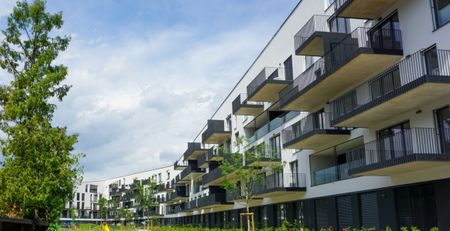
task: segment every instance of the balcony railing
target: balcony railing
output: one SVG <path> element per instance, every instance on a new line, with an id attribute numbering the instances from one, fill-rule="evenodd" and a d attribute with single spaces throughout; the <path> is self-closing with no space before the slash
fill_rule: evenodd
<path id="1" fill-rule="evenodd" d="M 205 185 L 211 182 L 220 178 L 221 177 L 223 177 L 223 175 L 221 171 L 220 167 L 217 167 L 206 174 L 202 176 L 202 184 L 206 184 Z"/>
<path id="2" fill-rule="evenodd" d="M 328 23 L 329 15 L 314 15 L 296 34 L 294 37 L 295 50 L 296 50 L 302 46 L 306 40 L 307 40 L 316 32 L 330 32 L 329 24 Z"/>
<path id="3" fill-rule="evenodd" d="M 286 80 L 284 68 L 278 67 L 265 67 L 255 78 L 247 87 L 247 93 L 249 96 L 253 96 L 262 85 L 266 83 L 266 81 L 277 80 Z"/>
<path id="4" fill-rule="evenodd" d="M 306 174 L 302 173 L 280 173 L 278 174 L 274 174 L 267 176 L 261 181 L 254 185 L 252 191 L 254 195 L 262 194 L 265 193 L 279 190 L 283 191 L 286 189 L 297 189 L 302 190 L 306 188 Z"/>
<path id="5" fill-rule="evenodd" d="M 332 120 L 332 124 L 344 119 L 354 111 L 361 109 L 372 103 L 382 102 L 382 99 L 387 100 L 389 96 L 393 94 L 405 86 L 427 75 L 434 76 L 439 76 L 447 78 L 450 78 L 450 51 L 446 50 L 437 50 L 435 58 L 429 58 L 421 51 L 409 56 L 402 60 L 397 64 L 370 80 L 364 83 L 342 96 L 331 102 Z"/>
<path id="6" fill-rule="evenodd" d="M 175 161 L 174 164 L 174 169 L 177 170 L 181 170 L 187 167 L 187 166 L 186 164 L 182 162 L 180 163 L 179 161 Z"/>
<path id="7" fill-rule="evenodd" d="M 230 133 L 231 135 L 230 128 L 225 128 L 225 121 L 223 120 L 208 120 L 206 129 L 202 134 L 202 140 L 204 143 L 212 136 L 216 133 L 219 134 L 226 134 Z"/>
<path id="8" fill-rule="evenodd" d="M 312 185 L 315 186 L 319 185 L 347 179 L 351 178 L 351 177 L 348 173 L 349 167 L 352 163 L 346 163 L 342 164 L 326 168 L 314 171 L 313 174 Z"/>
<path id="9" fill-rule="evenodd" d="M 263 107 L 265 103 L 261 102 L 247 101 L 247 94 L 243 93 L 241 94 L 239 94 L 237 98 L 233 100 L 232 105 L 232 109 L 233 113 L 235 113 L 242 107 L 250 106 L 251 107 L 259 106 Z"/>
<path id="10" fill-rule="evenodd" d="M 285 123 L 289 121 L 300 114 L 300 112 L 292 111 L 281 117 L 279 117 L 271 121 L 262 127 L 257 130 L 256 131 L 251 137 L 247 138 L 247 142 L 249 145 L 247 146 L 251 146 L 252 143 L 259 139 L 263 137 L 270 132 L 278 128 Z"/>
<path id="11" fill-rule="evenodd" d="M 204 149 L 202 144 L 201 143 L 193 142 L 189 142 L 188 145 L 188 147 L 185 152 L 183 156 L 184 156 L 184 160 L 188 160 L 194 153 L 197 153 L 197 156 L 199 151 L 205 151 L 206 153 L 206 149 Z"/>
<path id="12" fill-rule="evenodd" d="M 329 113 L 311 113 L 296 123 L 289 127 L 283 130 L 283 144 L 287 144 L 308 134 L 314 131 L 327 130 L 346 131 L 347 129 L 331 127 L 330 124 L 330 117 Z"/>
<path id="13" fill-rule="evenodd" d="M 195 173 L 202 173 L 206 172 L 202 169 L 195 166 L 189 165 L 188 166 L 188 167 L 183 170 L 180 174 L 180 179 L 182 180 L 186 180 L 190 174 Z"/>
<path id="14" fill-rule="evenodd" d="M 400 30 L 378 30 L 378 36 L 369 36 L 368 33 L 371 28 L 358 28 L 349 34 L 321 58 L 319 59 L 312 65 L 295 79 L 294 79 L 292 87 L 287 88 L 280 93 L 280 105 L 285 105 L 289 102 L 301 92 L 311 85 L 324 79 L 329 75 L 353 59 L 356 54 L 362 49 L 370 49 L 376 53 L 402 53 L 402 40 Z"/>
<path id="15" fill-rule="evenodd" d="M 350 165 L 350 169 L 352 169 L 386 163 L 402 164 L 409 157 L 413 157 L 418 155 L 427 157 L 424 159 L 434 160 L 438 160 L 440 156 L 450 159 L 450 129 L 447 128 L 442 130 L 434 128 L 411 128 L 398 131 L 390 135 L 374 141 L 366 143 L 363 147 L 353 150 L 347 154 L 347 160 L 353 160 Z"/>
<path id="16" fill-rule="evenodd" d="M 189 201 L 191 209 L 198 208 L 202 208 L 215 205 L 225 204 L 226 202 L 226 194 L 224 193 L 213 193 L 215 194 L 210 194 L 210 195 L 199 198 L 196 200 Z"/>

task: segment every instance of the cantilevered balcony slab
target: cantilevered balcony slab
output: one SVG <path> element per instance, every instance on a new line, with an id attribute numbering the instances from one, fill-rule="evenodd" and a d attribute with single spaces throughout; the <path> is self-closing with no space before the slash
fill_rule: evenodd
<path id="1" fill-rule="evenodd" d="M 326 48 L 325 50 L 326 45 L 325 41 L 327 41 L 327 44 L 332 41 L 337 41 L 343 39 L 346 33 L 331 32 L 328 21 L 330 15 L 314 15 L 297 33 L 294 37 L 295 52 L 297 55 L 312 56 L 324 56 Z"/>
<path id="2" fill-rule="evenodd" d="M 193 201 L 191 201 L 191 206 L 195 209 L 205 209 L 231 206 L 233 204 L 231 203 L 226 201 L 226 195 L 227 194 L 223 193 L 218 194 L 214 193 L 197 199 Z"/>
<path id="3" fill-rule="evenodd" d="M 184 170 L 187 166 L 186 164 L 180 161 L 175 161 L 174 166 L 174 170 Z"/>
<path id="4" fill-rule="evenodd" d="M 312 113 L 310 114 L 291 126 L 283 130 L 283 147 L 290 149 L 312 149 L 314 150 L 327 148 L 345 142 L 350 136 L 350 130 L 346 129 L 331 127 L 328 113 Z"/>
<path id="5" fill-rule="evenodd" d="M 188 165 L 188 167 L 181 172 L 180 175 L 180 182 L 189 182 L 192 180 L 198 179 L 200 177 L 204 174 L 205 174 L 205 170 L 192 165 Z"/>
<path id="6" fill-rule="evenodd" d="M 240 94 L 232 103 L 232 107 L 233 113 L 234 115 L 255 116 L 259 115 L 260 114 L 264 111 L 264 103 L 262 102 L 256 102 L 248 101 L 247 99 L 247 95 L 245 94 Z"/>
<path id="7" fill-rule="evenodd" d="M 184 154 L 184 160 L 195 160 L 199 157 L 203 155 L 207 155 L 206 154 L 208 150 L 209 149 L 203 148 L 201 143 L 191 142 L 189 142 L 188 145 L 187 149 Z"/>
<path id="8" fill-rule="evenodd" d="M 247 87 L 247 95 L 248 95 L 247 99 L 251 101 L 258 102 L 274 102 L 278 101 L 278 93 L 292 81 L 287 78 L 286 77 L 284 68 L 270 67 L 265 67 L 255 78 Z"/>
<path id="9" fill-rule="evenodd" d="M 348 171 L 350 175 L 359 176 L 390 176 L 409 172 L 435 168 L 445 166 L 450 167 L 450 157 L 449 138 L 450 130 L 446 129 L 447 130 L 439 132 L 434 128 L 412 128 L 396 132 L 392 137 L 365 143 L 363 151 L 354 153 L 348 153 L 347 159 L 359 159 L 359 161 L 353 162 Z M 387 139 L 391 140 L 389 144 L 384 141 Z"/>
<path id="10" fill-rule="evenodd" d="M 372 124 L 378 123 L 407 112 L 416 110 L 430 102 L 450 97 L 450 51 L 442 50 L 438 50 L 429 63 L 423 52 L 418 52 L 408 57 L 379 75 L 357 87 L 341 97 L 331 102 L 332 118 L 331 122 L 333 126 L 346 127 L 368 127 Z"/>
<path id="11" fill-rule="evenodd" d="M 223 175 L 221 170 L 220 167 L 219 167 L 212 170 L 206 174 L 202 176 L 202 183 L 203 185 L 212 186 L 220 186 L 222 183 L 224 179 L 224 175 Z"/>
<path id="12" fill-rule="evenodd" d="M 337 0 L 335 5 L 336 7 L 335 14 L 339 17 L 355 18 L 368 19 L 376 19 L 383 15 L 387 11 L 391 9 L 392 7 L 399 0 Z"/>
<path id="13" fill-rule="evenodd" d="M 173 192 L 167 194 L 166 203 L 170 205 L 171 204 L 179 204 L 184 202 L 188 200 L 188 196 L 186 188 L 186 186 L 177 186 Z"/>
<path id="14" fill-rule="evenodd" d="M 206 155 L 199 157 L 197 161 L 198 163 L 198 167 L 200 168 L 204 168 L 202 169 L 208 168 L 208 160 Z"/>
<path id="15" fill-rule="evenodd" d="M 279 173 L 277 174 L 269 175 L 264 178 L 261 182 L 256 184 L 252 190 L 255 196 L 263 198 L 277 196 L 282 195 L 297 194 L 306 191 L 306 174 L 302 173 Z"/>
<path id="16" fill-rule="evenodd" d="M 388 45 L 383 43 L 377 44 L 373 44 L 368 41 L 367 28 L 358 28 L 340 43 L 296 78 L 291 86 L 283 90 L 280 94 L 280 106 L 283 110 L 296 111 L 306 111 L 310 112 L 316 109 L 316 107 L 324 105 L 330 100 L 345 92 L 345 90 L 362 82 L 391 66 L 400 60 L 402 56 L 401 36 L 399 31 L 391 32 L 389 37 L 386 35 L 385 40 L 389 41 Z"/>
<path id="17" fill-rule="evenodd" d="M 224 143 L 231 138 L 231 133 L 232 132 L 227 129 L 225 129 L 225 125 L 223 120 L 208 120 L 206 129 L 202 134 L 202 142 L 205 144 L 222 144 Z"/>

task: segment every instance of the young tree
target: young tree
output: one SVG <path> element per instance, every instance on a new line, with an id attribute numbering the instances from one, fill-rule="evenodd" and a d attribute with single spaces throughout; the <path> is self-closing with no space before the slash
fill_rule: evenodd
<path id="1" fill-rule="evenodd" d="M 139 181 L 135 182 L 136 192 L 135 203 L 137 204 L 136 208 L 142 211 L 142 219 L 147 222 L 145 217 L 145 212 L 149 210 L 150 208 L 155 207 L 159 205 L 156 200 L 155 196 L 157 187 L 157 184 L 150 179 L 147 180 L 148 184 L 143 184 Z"/>
<path id="2" fill-rule="evenodd" d="M 62 101 L 71 87 L 62 83 L 67 74 L 67 68 L 54 62 L 60 52 L 66 50 L 69 43 L 69 37 L 54 36 L 55 30 L 60 29 L 63 24 L 62 13 L 53 14 L 46 12 L 44 0 L 36 0 L 31 3 L 25 1 L 17 3 L 8 19 L 6 29 L 2 31 L 4 38 L 0 44 L 0 67 L 8 72 L 11 76 L 11 81 L 8 85 L 0 86 L 0 128 L 4 134 L 1 139 L 0 148 L 4 159 L 0 173 L 0 216 L 5 216 L 17 218 L 28 218 L 52 222 L 56 221 L 66 202 L 73 196 L 74 188 L 81 179 L 81 168 L 78 161 L 82 154 L 72 154 L 73 147 L 77 142 L 77 136 L 68 134 L 66 127 L 56 127 L 51 124 L 56 106 L 53 102 L 57 100 Z"/>
<path id="3" fill-rule="evenodd" d="M 101 195 L 100 196 L 100 197 L 98 201 L 99 210 L 100 214 L 100 218 L 106 220 L 107 218 L 108 207 L 107 209 L 108 200 Z"/>
<path id="4" fill-rule="evenodd" d="M 282 171 L 283 165 L 282 163 L 274 161 L 272 160 L 275 158 L 273 150 L 263 144 L 249 149 L 244 152 L 238 152 L 232 153 L 229 157 L 225 158 L 220 167 L 222 174 L 225 176 L 222 185 L 225 189 L 238 197 L 242 197 L 246 208 L 247 228 L 251 231 L 250 206 L 250 201 L 256 200 L 255 189 L 265 183 L 264 181 L 267 174 Z M 245 140 L 241 138 L 236 141 L 235 146 L 238 147 L 246 146 Z M 264 164 L 262 159 L 266 160 Z"/>

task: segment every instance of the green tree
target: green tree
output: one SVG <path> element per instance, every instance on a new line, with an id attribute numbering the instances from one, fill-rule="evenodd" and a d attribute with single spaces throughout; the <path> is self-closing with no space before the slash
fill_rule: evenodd
<path id="1" fill-rule="evenodd" d="M 250 148 L 249 148 L 244 152 L 239 152 L 231 153 L 229 156 L 225 157 L 223 162 L 220 166 L 220 169 L 224 178 L 222 185 L 227 191 L 238 197 L 243 199 L 246 209 L 246 213 L 250 214 L 250 201 L 256 199 L 255 190 L 263 184 L 264 184 L 265 178 L 267 174 L 279 172 L 283 170 L 283 164 L 274 160 L 276 152 L 269 147 L 263 144 Z M 239 138 L 235 143 L 235 147 L 248 147 L 247 143 L 243 138 Z M 249 216 L 246 216 L 248 230 L 250 230 L 251 226 L 251 221 Z M 222 150 L 221 153 L 227 153 L 227 150 Z M 269 161 L 263 161 L 264 159 Z"/>
<path id="2" fill-rule="evenodd" d="M 26 218 L 54 222 L 58 219 L 60 212 L 73 195 L 75 186 L 81 181 L 81 168 L 78 161 L 82 154 L 72 154 L 73 147 L 77 142 L 77 135 L 68 135 L 66 127 L 53 126 L 51 122 L 56 108 L 55 102 L 62 101 L 71 87 L 62 83 L 67 74 L 67 68 L 54 62 L 60 52 L 65 51 L 71 38 L 65 36 L 55 36 L 56 32 L 63 24 L 62 13 L 46 13 L 44 0 L 36 0 L 30 4 L 25 1 L 17 3 L 7 21 L 6 29 L 2 31 L 4 38 L 0 44 L 0 67 L 10 74 L 11 80 L 9 84 L 0 86 L 0 128 L 4 133 L 0 145 L 0 151 L 4 158 L 0 175 L 0 216 L 19 218 Z"/>
<path id="3" fill-rule="evenodd" d="M 136 206 L 136 208 L 142 212 L 142 218 L 146 219 L 145 218 L 145 212 L 149 210 L 150 208 L 158 206 L 158 204 L 155 197 L 157 186 L 158 185 L 149 178 L 148 181 L 149 183 L 145 185 L 138 181 L 135 182 L 136 192 L 135 200 Z"/>
<path id="4" fill-rule="evenodd" d="M 108 202 L 108 200 L 101 195 L 100 196 L 98 202 L 99 210 L 100 214 L 100 218 L 106 220 L 107 218 L 108 206 L 107 208 Z"/>

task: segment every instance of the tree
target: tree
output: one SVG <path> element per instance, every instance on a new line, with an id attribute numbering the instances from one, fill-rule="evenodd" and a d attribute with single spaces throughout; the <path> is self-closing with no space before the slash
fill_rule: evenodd
<path id="1" fill-rule="evenodd" d="M 255 190 L 266 182 L 264 182 L 267 173 L 274 173 L 282 171 L 283 167 L 283 164 L 275 161 L 268 161 L 263 164 L 262 159 L 274 159 L 275 152 L 266 145 L 262 144 L 249 149 L 242 153 L 240 152 L 231 153 L 228 157 L 224 158 L 224 162 L 220 165 L 220 169 L 224 178 L 222 185 L 226 190 L 238 197 L 242 197 L 246 208 L 247 227 L 250 231 L 252 226 L 250 216 L 250 201 L 255 199 Z M 247 144 L 243 138 L 239 138 L 235 143 L 235 147 L 247 146 Z M 223 153 L 228 152 L 224 150 Z"/>
<path id="2" fill-rule="evenodd" d="M 101 195 L 100 196 L 98 202 L 99 210 L 100 214 L 100 218 L 106 220 L 107 218 L 107 213 L 108 207 L 107 209 L 108 200 Z"/>
<path id="3" fill-rule="evenodd" d="M 147 182 L 149 183 L 145 184 L 141 183 L 141 181 L 135 181 L 134 185 L 136 192 L 135 200 L 136 206 L 137 209 L 142 211 L 142 219 L 147 222 L 146 219 L 145 212 L 149 210 L 150 208 L 155 207 L 159 205 L 156 200 L 155 196 L 157 187 L 157 184 L 149 178 L 148 178 Z"/>
<path id="4" fill-rule="evenodd" d="M 6 29 L 2 31 L 4 38 L 0 44 L 0 67 L 11 75 L 11 83 L 0 87 L 0 128 L 4 134 L 1 139 L 0 149 L 4 159 L 0 173 L 0 216 L 4 216 L 16 218 L 29 218 L 42 221 L 55 222 L 64 206 L 73 196 L 74 189 L 81 180 L 82 169 L 78 161 L 82 154 L 72 154 L 73 148 L 77 141 L 77 135 L 68 135 L 66 127 L 57 127 L 52 125 L 53 115 L 56 109 L 54 102 L 63 100 L 71 87 L 62 83 L 67 74 L 67 68 L 63 65 L 58 65 L 54 62 L 60 52 L 64 51 L 68 46 L 70 38 L 66 36 L 54 36 L 63 24 L 62 13 L 46 13 L 44 0 L 36 0 L 30 4 L 25 1 L 17 3 L 8 19 Z"/>

